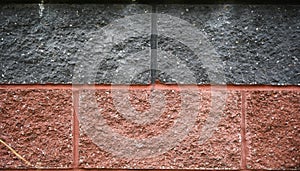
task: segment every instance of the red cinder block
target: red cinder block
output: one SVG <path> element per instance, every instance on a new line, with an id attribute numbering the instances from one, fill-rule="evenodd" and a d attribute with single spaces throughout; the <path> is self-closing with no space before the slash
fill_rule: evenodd
<path id="1" fill-rule="evenodd" d="M 247 141 L 249 148 L 247 159 L 247 167 L 250 169 L 300 169 L 300 91 L 250 91 L 247 92 L 246 111 Z"/>
<path id="2" fill-rule="evenodd" d="M 157 103 L 164 101 L 163 110 L 158 110 L 153 113 L 159 114 L 154 120 L 152 115 L 147 119 L 151 121 L 142 123 L 133 119 L 137 119 L 143 120 L 143 116 L 139 116 L 135 118 L 131 115 L 132 109 L 142 112 L 151 110 L 150 99 L 151 90 L 133 90 L 129 91 L 129 103 L 124 102 L 126 101 L 123 90 L 98 90 L 94 92 L 90 90 L 80 91 L 79 115 L 80 123 L 79 164 L 81 168 L 111 168 L 118 169 L 122 168 L 133 169 L 175 169 L 218 168 L 239 169 L 241 158 L 241 96 L 239 91 L 227 91 L 227 100 L 222 104 L 225 106 L 221 111 L 220 115 L 210 113 L 212 110 L 211 106 L 220 106 L 218 104 L 223 102 L 224 98 L 215 96 L 213 101 L 210 91 L 200 91 L 197 95 L 201 101 L 196 101 L 192 97 L 190 100 L 183 97 L 187 92 L 175 90 L 163 90 L 157 93 L 164 96 L 165 100 L 158 99 L 154 100 Z M 141 143 L 154 137 L 167 134 L 170 130 L 178 131 L 175 125 L 181 116 L 186 116 L 196 111 L 196 117 L 192 120 L 187 120 L 188 123 L 183 123 L 191 126 L 190 131 L 182 137 L 182 140 L 173 145 L 173 140 L 179 137 L 170 137 L 169 141 L 164 141 L 160 147 L 155 146 L 157 142 L 153 141 L 150 150 L 145 144 Z M 185 112 L 181 115 L 179 112 L 187 108 L 189 112 Z M 122 97 L 117 101 L 115 95 L 119 95 Z M 205 142 L 198 143 L 205 138 L 205 134 L 207 138 Z M 95 101 L 96 106 L 89 105 Z M 184 99 L 189 101 L 183 104 Z M 132 107 L 129 111 L 128 104 Z M 162 154 L 157 148 L 161 148 Z M 215 130 L 210 133 L 211 128 Z M 150 113 L 144 117 L 151 115 Z"/>
<path id="3" fill-rule="evenodd" d="M 71 127 L 72 123 L 72 92 L 69 90 L 42 90 L 0 89 L 0 138 L 11 147 L 26 160 L 32 164 L 32 166 L 27 165 L 14 154 L 7 147 L 0 143 L 0 168 L 5 169 L 28 168 L 34 167 L 57 168 L 67 168 L 72 166 L 72 131 Z"/>

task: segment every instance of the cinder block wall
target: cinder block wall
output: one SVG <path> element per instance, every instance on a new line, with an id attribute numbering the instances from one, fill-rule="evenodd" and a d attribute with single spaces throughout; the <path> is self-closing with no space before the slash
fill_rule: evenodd
<path id="1" fill-rule="evenodd" d="M 153 5 L 133 3 L 123 4 L 58 4 L 50 3 L 14 4 L 2 3 L 0 7 L 0 129 L 0 170 L 34 170 L 39 169 L 52 170 L 127 169 L 159 169 L 236 170 L 300 170 L 300 164 L 300 22 L 300 6 L 296 4 L 243 4 L 237 3 L 223 4 L 157 4 Z M 145 142 L 159 136 L 150 145 Z M 170 137 L 166 136 L 169 130 L 174 130 Z M 155 146 L 157 141 L 161 141 L 159 146 Z"/>

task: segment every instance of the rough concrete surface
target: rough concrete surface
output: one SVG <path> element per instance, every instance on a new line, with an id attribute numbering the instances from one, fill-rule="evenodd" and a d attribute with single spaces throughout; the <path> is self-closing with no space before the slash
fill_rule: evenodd
<path id="1" fill-rule="evenodd" d="M 72 117 L 72 110 L 71 91 L 61 90 L 28 90 L 2 89 L 0 92 L 0 138 L 11 147 L 26 160 L 30 162 L 32 166 L 27 165 L 0 142 L 0 169 L 22 169 L 35 167 L 48 168 L 70 168 L 73 160 L 72 155 L 73 150 L 71 125 Z"/>
<path id="2" fill-rule="evenodd" d="M 125 40 L 114 44 L 103 60 L 98 57 L 104 54 L 96 53 L 102 48 L 98 43 L 102 41 L 102 34 L 101 30 L 118 19 L 135 14 L 146 14 L 151 12 L 153 6 L 147 5 L 125 4 L 112 5 L 104 4 L 26 4 L 2 4 L 0 15 L 0 83 L 72 83 L 73 76 L 90 69 L 92 72 L 82 76 L 76 77 L 75 83 L 134 83 L 145 84 L 150 82 L 150 52 L 134 55 L 133 54 L 146 49 L 150 50 L 150 33 L 154 33 L 150 18 L 131 20 L 133 24 L 127 28 L 118 27 L 119 33 L 115 32 L 110 35 L 116 38 L 124 31 L 130 33 Z M 156 5 L 157 14 L 166 14 L 179 18 L 188 22 L 205 37 L 199 42 L 192 42 L 194 49 L 184 44 L 180 38 L 184 38 L 186 33 L 190 31 L 179 25 L 178 29 L 182 28 L 182 32 L 171 37 L 159 34 L 165 30 L 174 30 L 176 28 L 158 27 L 158 50 L 165 52 L 169 55 L 157 56 L 159 69 L 158 79 L 163 82 L 190 83 L 191 80 L 181 80 L 180 76 L 188 70 L 181 67 L 186 66 L 196 79 L 191 82 L 200 84 L 215 83 L 218 78 L 214 80 L 210 75 L 222 76 L 220 83 L 237 84 L 300 84 L 300 66 L 299 53 L 300 39 L 299 35 L 300 19 L 300 5 L 240 5 L 236 4 L 226 5 Z M 136 73 L 127 75 L 129 79 L 114 80 L 122 64 Z M 147 31 L 142 27 L 134 33 L 129 31 L 131 26 L 134 27 L 144 23 L 150 26 Z M 165 67 L 182 72 L 168 73 L 164 71 Z M 197 56 L 195 48 L 204 53 Z M 96 44 L 91 43 L 91 38 L 95 38 Z M 164 62 L 173 61 L 168 66 Z M 94 63 L 98 65 L 94 68 L 90 68 Z M 213 73 L 217 64 L 219 69 Z M 213 51 L 205 49 L 209 46 Z M 108 45 L 109 41 L 103 44 Z M 210 62 L 213 58 L 215 62 Z M 95 78 L 90 79 L 91 75 Z"/>
<path id="3" fill-rule="evenodd" d="M 81 168 L 103 168 L 158 169 L 176 169 L 215 168 L 223 168 L 236 169 L 240 168 L 241 148 L 240 130 L 241 108 L 241 99 L 239 91 L 229 91 L 224 112 L 220 115 L 220 119 L 214 128 L 215 130 L 207 140 L 200 143 L 202 135 L 209 134 L 207 130 L 202 132 L 204 126 L 207 122 L 211 109 L 211 95 L 209 91 L 203 91 L 199 92 L 201 99 L 198 103 L 190 103 L 187 107 L 192 110 L 195 106 L 201 107 L 197 112 L 196 119 L 192 122 L 184 123 L 192 127 L 186 135 L 182 136 L 182 140 L 161 154 L 160 150 L 172 143 L 172 137 L 158 147 L 152 147 L 150 143 L 150 150 L 156 152 L 144 158 L 139 157 L 139 153 L 132 155 L 136 151 L 132 151 L 136 144 L 137 150 L 142 153 L 149 150 L 138 142 L 158 136 L 163 135 L 170 130 L 178 130 L 172 126 L 176 124 L 181 110 L 183 110 L 182 99 L 182 93 L 177 90 L 164 90 L 160 93 L 165 96 L 165 108 L 160 111 L 159 116 L 149 123 L 142 124 L 136 122 L 139 116 L 132 120 L 126 118 L 129 113 L 121 113 L 125 111 L 116 110 L 122 101 L 115 102 L 112 97 L 113 92 L 109 90 L 98 90 L 95 92 L 88 90 L 80 92 L 81 102 L 79 106 L 80 130 L 80 139 L 79 150 L 80 158 L 79 163 Z M 130 90 L 130 103 L 133 109 L 139 112 L 149 111 L 151 107 L 149 104 L 150 90 Z M 125 141 L 107 146 L 98 142 L 110 143 L 110 139 L 113 139 L 122 135 Z M 120 146 L 125 147 L 124 154 L 118 153 L 123 150 L 115 151 L 112 149 Z M 113 133 L 106 136 L 104 126 L 108 126 Z M 97 103 L 96 107 L 89 106 L 90 102 L 96 99 Z M 136 143 L 132 144 L 128 143 L 130 138 L 134 139 Z M 212 120 L 207 124 L 210 126 L 217 120 Z M 101 125 L 103 119 L 105 125 Z M 95 107 L 97 112 L 93 112 Z M 100 134 L 104 135 L 97 138 Z M 117 92 L 122 90 L 113 90 Z M 85 96 L 90 93 L 91 96 Z M 183 114 L 188 116 L 188 113 Z"/>
<path id="4" fill-rule="evenodd" d="M 157 7 L 157 12 L 171 15 L 187 21 L 193 25 L 205 35 L 206 39 L 202 44 L 211 44 L 215 49 L 219 57 L 219 61 L 223 66 L 224 74 L 226 78 L 226 82 L 230 84 L 300 84 L 300 49 L 300 36 L 299 32 L 300 26 L 300 5 L 293 6 L 279 5 L 241 5 L 231 4 L 229 5 L 162 5 Z M 198 83 L 203 83 L 211 81 L 205 77 L 208 72 L 201 62 L 204 60 L 201 55 L 197 56 L 185 46 L 180 44 L 180 39 L 176 40 L 171 40 L 166 43 L 162 38 L 160 47 L 176 56 L 186 63 L 194 73 Z M 166 82 L 171 82 L 163 77 L 159 78 Z M 199 48 L 204 47 L 199 43 Z"/>
<path id="5" fill-rule="evenodd" d="M 80 66 L 80 62 L 84 61 L 91 59 L 97 55 L 94 51 L 97 48 L 85 47 L 86 42 L 95 35 L 100 32 L 101 28 L 112 22 L 125 16 L 141 13 L 145 13 L 151 11 L 148 5 L 111 5 L 91 4 L 87 5 L 81 4 L 74 5 L 68 4 L 50 4 L 46 5 L 32 4 L 11 4 L 7 5 L 1 5 L 0 20 L 1 29 L 0 34 L 0 83 L 72 83 L 73 72 L 75 65 Z M 147 38 L 140 37 L 132 39 L 130 38 L 123 43 L 130 42 L 134 42 L 125 47 L 122 43 L 113 46 L 111 55 L 99 62 L 95 78 L 95 82 L 100 83 L 108 83 L 112 82 L 112 76 L 118 65 L 120 60 L 124 59 L 128 53 L 135 51 L 138 49 L 147 47 Z M 138 78 L 137 82 L 147 82 L 148 78 L 141 73 Z M 150 66 L 150 58 L 146 58 L 146 63 Z M 142 61 L 137 61 L 133 66 L 139 65 Z M 137 42 L 134 39 L 142 39 Z M 89 51 L 83 51 L 87 48 Z M 85 60 L 84 57 L 90 57 Z M 95 37 L 100 39 L 102 37 Z M 145 71 L 150 69 L 146 68 Z"/>
<path id="6" fill-rule="evenodd" d="M 293 169 L 300 170 L 300 129 L 299 125 L 300 121 L 300 93 L 297 91 L 255 91 L 253 92 L 247 92 L 246 125 L 247 123 L 247 139 L 249 147 L 249 153 L 247 157 L 247 167 L 250 169 Z"/>

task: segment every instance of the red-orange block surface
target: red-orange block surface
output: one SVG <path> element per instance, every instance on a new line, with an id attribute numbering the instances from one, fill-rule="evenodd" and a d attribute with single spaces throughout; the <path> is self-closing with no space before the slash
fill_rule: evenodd
<path id="1" fill-rule="evenodd" d="M 300 169 L 300 95 L 300 91 L 249 91 L 247 94 L 246 108 L 247 144 L 249 145 L 249 149 L 247 159 L 247 167 L 253 169 Z"/>
<path id="2" fill-rule="evenodd" d="M 17 157 L 16 155 L 0 142 L 0 168 L 30 168 L 34 167 L 57 168 L 64 168 L 71 167 L 72 161 L 72 131 L 71 127 L 72 123 L 72 100 L 71 91 L 67 90 L 10 90 L 0 89 L 0 138 L 26 160 L 30 162 L 32 166 L 28 165 Z"/>
<path id="3" fill-rule="evenodd" d="M 210 91 L 199 91 L 197 95 L 184 98 L 190 91 L 166 90 L 157 93 L 156 96 L 161 95 L 166 98 L 157 98 L 152 105 L 153 107 L 159 103 L 164 103 L 161 107 L 157 106 L 153 113 L 146 111 L 151 111 L 151 90 L 131 90 L 128 99 L 121 97 L 119 100 L 117 96 L 126 93 L 121 90 L 97 90 L 96 93 L 85 91 L 80 92 L 79 114 L 80 122 L 80 137 L 79 152 L 80 156 L 79 163 L 81 168 L 119 168 L 142 169 L 171 169 L 220 168 L 239 169 L 241 156 L 241 130 L 240 126 L 241 120 L 241 96 L 239 91 L 230 91 L 220 96 L 212 96 Z M 158 141 L 165 139 L 164 135 L 168 136 L 168 131 L 173 131 L 174 136 L 161 143 L 159 147 L 155 146 L 158 142 L 153 140 L 152 144 L 145 145 L 143 142 L 155 137 L 162 136 Z M 173 126 L 182 121 L 189 130 L 184 134 L 180 134 L 186 130 L 179 130 L 180 124 L 177 128 Z M 190 120 L 183 120 L 179 119 L 181 115 L 184 117 L 196 112 L 195 118 Z M 212 106 L 219 106 L 220 113 L 216 113 L 212 112 Z M 173 145 L 176 135 L 180 135 L 182 139 Z M 147 115 L 138 116 L 138 112 L 146 112 Z M 137 111 L 137 115 L 131 115 L 133 110 Z M 139 122 L 147 117 L 148 122 Z M 199 97 L 199 102 L 192 97 Z M 96 102 L 97 106 L 89 104 Z M 227 96 L 226 100 L 223 95 Z M 183 109 L 184 113 L 180 113 Z M 125 102 L 127 99 L 129 103 Z"/>

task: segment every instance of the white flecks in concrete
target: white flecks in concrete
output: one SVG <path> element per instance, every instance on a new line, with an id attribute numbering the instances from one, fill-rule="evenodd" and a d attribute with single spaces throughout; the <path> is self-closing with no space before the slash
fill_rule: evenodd
<path id="1" fill-rule="evenodd" d="M 41 0 L 41 3 L 39 5 L 39 16 L 42 17 L 43 16 L 44 6 L 44 0 Z"/>

